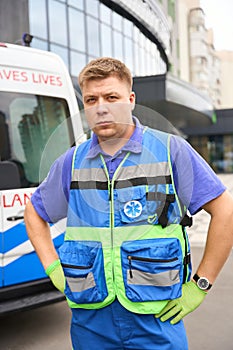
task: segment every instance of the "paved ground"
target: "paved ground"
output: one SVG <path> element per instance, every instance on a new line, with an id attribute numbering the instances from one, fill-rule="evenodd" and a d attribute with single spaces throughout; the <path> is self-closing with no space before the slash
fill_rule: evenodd
<path id="1" fill-rule="evenodd" d="M 202 305 L 195 311 L 186 317 L 185 321 L 189 342 L 189 350 L 233 350 L 233 278 L 233 251 L 216 281 L 214 286 Z M 206 238 L 206 233 L 209 219 L 209 215 L 203 212 L 199 212 L 194 218 L 194 225 L 189 231 L 191 245 L 193 258 L 193 265 L 194 271 L 201 258 L 203 251 Z M 219 176 L 233 195 L 233 175 L 219 175 Z"/>

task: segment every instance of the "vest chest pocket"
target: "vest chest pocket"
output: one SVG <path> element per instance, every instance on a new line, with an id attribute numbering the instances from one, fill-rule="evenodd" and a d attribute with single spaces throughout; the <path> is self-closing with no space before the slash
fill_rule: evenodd
<path id="1" fill-rule="evenodd" d="M 148 217 L 147 204 L 145 187 L 139 186 L 141 187 L 135 187 L 124 189 L 120 189 L 117 193 L 118 209 L 120 220 L 124 223 L 132 223 L 147 220 Z"/>
<path id="2" fill-rule="evenodd" d="M 65 241 L 59 249 L 59 255 L 66 279 L 65 295 L 72 301 L 79 304 L 99 302 L 103 301 L 107 296 L 107 289 L 105 279 L 103 260 L 103 254 L 101 242 L 85 241 Z"/>
<path id="3" fill-rule="evenodd" d="M 182 283 L 183 279 L 183 265 L 182 252 L 179 240 L 174 238 L 159 238 L 157 239 L 151 239 L 123 242 L 121 249 L 121 258 L 123 279 L 127 298 L 134 302 L 154 301 L 163 300 L 169 300 L 177 298 L 181 296 Z"/>
<path id="4" fill-rule="evenodd" d="M 148 192 L 145 186 L 138 186 L 125 189 L 118 190 L 117 195 L 118 205 L 118 209 L 120 220 L 124 223 L 134 223 L 142 221 L 145 221 L 150 224 L 158 224 L 158 220 L 164 208 L 166 201 L 166 193 L 156 192 L 154 188 Z"/>

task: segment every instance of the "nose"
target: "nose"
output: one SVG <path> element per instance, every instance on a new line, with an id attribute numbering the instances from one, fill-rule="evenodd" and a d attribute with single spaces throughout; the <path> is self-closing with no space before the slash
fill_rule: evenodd
<path id="1" fill-rule="evenodd" d="M 97 105 L 96 106 L 96 112 L 98 116 L 100 116 L 108 113 L 108 111 L 106 103 L 103 102 L 105 101 L 99 100 Z"/>

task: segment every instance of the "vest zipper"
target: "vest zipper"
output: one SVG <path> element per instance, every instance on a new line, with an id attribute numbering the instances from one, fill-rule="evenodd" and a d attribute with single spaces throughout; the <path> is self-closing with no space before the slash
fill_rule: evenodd
<path id="1" fill-rule="evenodd" d="M 112 182 L 110 179 L 109 184 L 109 200 L 111 203 L 112 197 Z"/>
<path id="2" fill-rule="evenodd" d="M 133 278 L 132 267 L 132 260 L 134 260 L 144 262 L 150 262 L 163 263 L 167 263 L 176 261 L 179 259 L 176 257 L 168 259 L 149 258 L 144 257 L 134 256 L 128 255 L 127 257 L 129 261 L 129 270 L 130 278 Z"/>

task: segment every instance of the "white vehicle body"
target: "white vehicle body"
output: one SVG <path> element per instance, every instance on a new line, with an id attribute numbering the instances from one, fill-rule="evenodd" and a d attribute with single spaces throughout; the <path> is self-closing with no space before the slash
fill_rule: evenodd
<path id="1" fill-rule="evenodd" d="M 77 101 L 71 79 L 64 63 L 59 56 L 52 53 L 12 44 L 0 44 L 0 235 L 0 314 L 13 311 L 20 308 L 28 308 L 56 301 L 63 297 L 60 292 L 55 291 L 45 274 L 41 264 L 33 248 L 28 239 L 23 218 L 25 206 L 31 195 L 39 184 L 45 177 L 51 165 L 56 158 L 74 144 L 82 142 L 85 138 Z M 63 238 L 62 222 L 58 229 L 52 225 L 50 230 L 57 248 L 62 242 Z"/>

